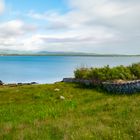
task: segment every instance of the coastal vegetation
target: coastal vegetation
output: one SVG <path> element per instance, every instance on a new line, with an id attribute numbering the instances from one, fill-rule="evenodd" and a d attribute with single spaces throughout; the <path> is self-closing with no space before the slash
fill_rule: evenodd
<path id="1" fill-rule="evenodd" d="M 75 77 L 75 78 L 80 79 L 88 79 L 100 81 L 106 81 L 121 80 L 119 79 L 124 80 L 136 80 L 140 79 L 140 63 L 135 63 L 137 64 L 133 64 L 129 66 L 122 66 L 124 65 L 118 66 L 111 68 L 109 66 L 105 66 L 101 68 L 84 68 L 86 67 L 79 68 L 74 71 Z"/>
<path id="2" fill-rule="evenodd" d="M 140 94 L 126 95 L 116 95 L 107 93 L 99 90 L 88 88 L 78 84 L 62 83 L 55 83 L 57 84 L 39 85 L 20 85 L 9 87 L 11 86 L 0 86 L 0 140 L 20 140 L 24 139 L 29 140 L 76 140 L 83 140 L 87 139 L 102 140 L 140 140 Z"/>

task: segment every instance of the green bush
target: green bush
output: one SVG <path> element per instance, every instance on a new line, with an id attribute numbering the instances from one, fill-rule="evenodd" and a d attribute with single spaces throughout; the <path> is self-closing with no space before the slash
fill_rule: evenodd
<path id="1" fill-rule="evenodd" d="M 86 79 L 87 79 L 90 72 L 91 71 L 87 68 L 81 67 L 83 68 L 76 69 L 74 72 L 75 77 L 79 79 L 79 78 Z"/>
<path id="2" fill-rule="evenodd" d="M 102 81 L 113 80 L 119 80 L 117 79 L 125 80 L 129 80 L 140 79 L 140 63 L 136 64 L 132 64 L 131 66 L 119 66 L 111 68 L 108 65 L 104 67 L 100 68 L 79 68 L 74 71 L 75 77 L 75 78 L 82 79 L 90 79 Z"/>
<path id="3" fill-rule="evenodd" d="M 131 68 L 130 66 L 129 68 L 131 72 L 136 79 L 140 79 L 140 63 L 136 63 L 138 64 L 132 64 Z"/>
<path id="4" fill-rule="evenodd" d="M 133 79 L 130 69 L 127 67 L 121 66 L 117 66 L 119 67 L 115 67 L 110 70 L 110 79 L 108 80 L 113 80 L 120 79 L 125 80 L 129 80 Z"/>
<path id="5" fill-rule="evenodd" d="M 88 79 L 93 79 L 102 81 L 107 79 L 108 77 L 109 79 L 109 73 L 110 69 L 109 66 L 107 66 L 103 68 L 90 68 L 90 73 L 87 75 L 89 76 Z"/>

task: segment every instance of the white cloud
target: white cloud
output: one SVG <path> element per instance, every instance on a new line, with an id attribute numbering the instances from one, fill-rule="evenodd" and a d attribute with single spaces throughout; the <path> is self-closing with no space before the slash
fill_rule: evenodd
<path id="1" fill-rule="evenodd" d="M 24 48 L 22 48 L 22 47 L 24 43 L 24 39 L 33 34 L 37 29 L 37 27 L 33 24 L 34 25 L 27 24 L 21 20 L 12 20 L 10 21 L 4 22 L 0 24 L 0 47 L 1 49 L 5 49 L 24 50 Z"/>
<path id="2" fill-rule="evenodd" d="M 4 7 L 4 1 L 2 0 L 0 0 L 0 15 L 4 10 L 5 5 Z"/>
<path id="3" fill-rule="evenodd" d="M 75 8 L 80 10 L 81 13 L 85 13 L 86 15 L 92 17 L 90 18 L 96 22 L 98 21 L 102 21 L 102 23 L 106 23 L 118 26 L 123 26 L 127 24 L 130 27 L 137 25 L 140 20 L 140 1 L 135 0 L 131 1 L 120 1 L 114 0 L 116 1 L 110 0 L 85 0 L 71 0 L 71 5 L 75 7 Z"/>
<path id="4" fill-rule="evenodd" d="M 30 33 L 30 31 L 34 31 L 36 29 L 35 25 L 30 25 L 26 24 L 21 20 L 12 20 L 10 21 L 4 22 L 0 24 L 0 32 L 1 30 L 0 35 L 2 37 L 13 37 L 13 36 L 15 37 L 21 35 L 23 35 L 25 33 Z"/>
<path id="5" fill-rule="evenodd" d="M 54 11 L 49 11 L 42 13 L 38 13 L 31 11 L 26 15 L 30 20 L 32 19 L 38 23 L 40 29 L 36 28 L 32 25 L 26 23 L 21 20 L 14 20 L 3 23 L 0 23 L 0 48 L 8 47 L 8 43 L 11 48 L 22 50 L 38 50 L 61 51 L 82 51 L 104 53 L 104 52 L 109 53 L 122 53 L 131 53 L 132 46 L 130 45 L 134 44 L 133 48 L 133 52 L 140 53 L 140 49 L 138 49 L 140 44 L 139 38 L 140 36 L 140 1 L 136 0 L 123 0 L 125 1 L 117 0 L 69 0 L 69 5 L 71 10 L 67 12 L 62 14 Z M 34 34 L 33 31 L 37 31 Z"/>

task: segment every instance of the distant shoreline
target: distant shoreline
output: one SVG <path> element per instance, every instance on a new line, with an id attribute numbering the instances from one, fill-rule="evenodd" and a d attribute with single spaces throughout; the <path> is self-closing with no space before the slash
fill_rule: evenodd
<path id="1" fill-rule="evenodd" d="M 140 55 L 110 55 L 112 54 L 108 55 L 89 55 L 91 54 L 87 55 L 79 54 L 80 55 L 74 54 L 67 54 L 69 55 L 65 54 L 0 54 L 0 56 L 64 56 L 71 57 L 69 56 L 74 57 L 140 57 Z"/>

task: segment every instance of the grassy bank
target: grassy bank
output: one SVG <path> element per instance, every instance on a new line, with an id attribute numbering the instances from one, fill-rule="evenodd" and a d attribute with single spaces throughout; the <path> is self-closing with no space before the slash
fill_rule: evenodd
<path id="1" fill-rule="evenodd" d="M 3 140 L 63 140 L 61 139 L 68 140 L 129 140 L 140 140 L 140 94 L 126 95 L 116 95 L 104 93 L 101 91 L 96 91 L 98 90 L 84 88 L 74 84 L 56 83 L 58 84 L 46 85 L 22 86 L 15 87 L 1 86 L 0 89 L 0 139 Z M 64 96 L 66 98 L 64 100 L 60 99 L 60 96 Z"/>

